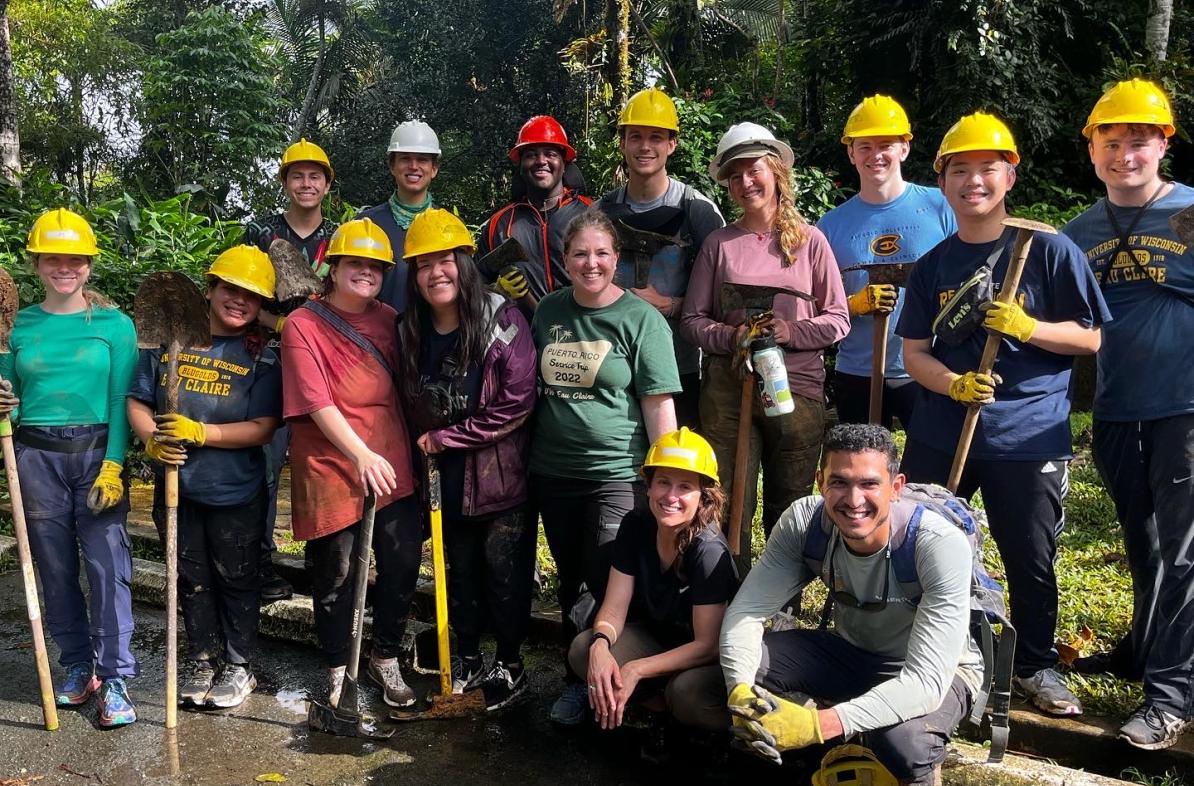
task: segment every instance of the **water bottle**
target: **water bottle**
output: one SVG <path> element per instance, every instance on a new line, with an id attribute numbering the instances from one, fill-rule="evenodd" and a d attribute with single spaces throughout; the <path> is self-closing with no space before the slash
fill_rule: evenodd
<path id="1" fill-rule="evenodd" d="M 795 407 L 788 379 L 783 350 L 778 347 L 771 336 L 765 336 L 751 341 L 752 363 L 758 376 L 759 394 L 767 416 L 774 417 L 793 412 Z"/>

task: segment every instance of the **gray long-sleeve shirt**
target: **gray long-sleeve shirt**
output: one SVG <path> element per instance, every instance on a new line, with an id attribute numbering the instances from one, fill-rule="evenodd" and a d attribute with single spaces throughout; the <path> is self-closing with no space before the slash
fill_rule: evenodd
<path id="1" fill-rule="evenodd" d="M 941 705 L 955 674 L 960 674 L 973 693 L 980 684 L 983 670 L 982 656 L 969 633 L 971 570 L 971 550 L 965 535 L 948 521 L 926 510 L 921 518 L 915 553 L 916 572 L 924 594 L 916 605 L 906 601 L 894 573 L 890 578 L 887 607 L 880 611 L 866 611 L 835 603 L 834 631 L 860 649 L 905 661 L 898 675 L 847 702 L 835 705 L 846 735 L 890 726 L 931 712 Z M 760 663 L 763 624 L 802 587 L 818 578 L 802 556 L 806 530 L 819 524 L 812 519 L 821 498 L 811 496 L 795 501 L 778 520 L 757 567 L 751 570 L 725 615 L 720 642 L 721 662 L 728 688 L 740 683 L 754 684 Z M 886 570 L 893 570 L 883 551 L 863 557 L 848 551 L 835 531 L 829 550 L 839 586 L 864 602 L 882 596 Z M 905 515 L 912 506 L 893 505 L 892 515 Z"/>

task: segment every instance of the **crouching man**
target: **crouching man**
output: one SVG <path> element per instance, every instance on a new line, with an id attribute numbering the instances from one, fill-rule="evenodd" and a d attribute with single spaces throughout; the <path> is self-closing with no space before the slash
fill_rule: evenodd
<path id="1" fill-rule="evenodd" d="M 969 712 L 973 696 L 982 682 L 982 657 L 969 633 L 972 549 L 963 531 L 937 514 L 900 499 L 905 478 L 898 473 L 899 456 L 889 431 L 875 425 L 853 424 L 834 427 L 826 438 L 817 480 L 823 499 L 811 495 L 796 501 L 780 516 L 758 565 L 750 573 L 726 613 L 719 648 L 736 735 L 756 752 L 778 759 L 780 752 L 857 734 L 902 784 L 937 784 L 949 737 Z M 827 582 L 832 599 L 833 629 L 764 631 L 764 623 L 804 586 L 820 578 Z M 906 538 L 911 537 L 919 597 L 909 597 L 908 584 L 899 582 L 892 558 Z M 823 710 L 769 694 L 810 695 Z"/>

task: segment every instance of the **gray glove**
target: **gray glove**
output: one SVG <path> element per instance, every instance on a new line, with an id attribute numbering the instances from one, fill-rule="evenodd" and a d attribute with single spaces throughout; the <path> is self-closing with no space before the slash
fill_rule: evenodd
<path id="1" fill-rule="evenodd" d="M 0 379 L 0 416 L 7 416 L 19 406 L 19 399 L 13 392 L 13 384 L 8 380 Z"/>

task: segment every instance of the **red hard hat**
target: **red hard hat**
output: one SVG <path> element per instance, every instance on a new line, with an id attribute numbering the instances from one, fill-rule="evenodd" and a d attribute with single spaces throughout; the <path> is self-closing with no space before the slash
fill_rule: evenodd
<path id="1" fill-rule="evenodd" d="M 521 151 L 524 147 L 543 144 L 555 145 L 564 151 L 565 162 L 572 162 L 576 157 L 576 150 L 569 145 L 567 136 L 561 124 L 553 117 L 545 115 L 531 117 L 521 128 L 515 146 L 510 150 L 509 155 L 511 161 L 516 164 L 520 163 Z"/>

